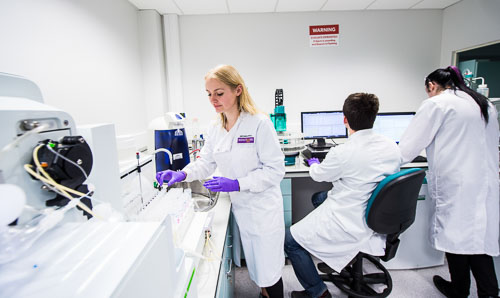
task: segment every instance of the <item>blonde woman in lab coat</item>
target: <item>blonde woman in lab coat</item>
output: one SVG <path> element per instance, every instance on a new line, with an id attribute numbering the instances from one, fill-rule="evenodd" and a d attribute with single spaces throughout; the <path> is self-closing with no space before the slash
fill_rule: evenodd
<path id="1" fill-rule="evenodd" d="M 455 66 L 436 70 L 426 77 L 425 86 L 429 98 L 423 102 L 400 141 L 399 145 L 404 163 L 411 162 L 425 147 L 429 168 L 427 178 L 430 196 L 435 206 L 431 224 L 431 242 L 435 249 L 446 252 L 451 281 L 445 281 L 441 276 L 434 276 L 433 281 L 438 290 L 448 297 L 468 297 L 470 288 L 470 270 L 477 281 L 478 297 L 498 297 L 498 285 L 492 257 L 499 255 L 499 154 L 498 150 L 499 130 L 497 119 L 497 111 L 487 98 L 469 88 L 465 84 L 459 70 Z"/>
<path id="2" fill-rule="evenodd" d="M 186 166 L 181 172 L 166 171 L 157 173 L 157 181 L 169 181 L 168 185 L 184 180 L 189 181 L 204 179 L 213 174 L 217 167 L 222 176 L 205 182 L 205 187 L 213 191 L 229 192 L 232 204 L 232 211 L 240 232 L 243 249 L 250 278 L 263 290 L 262 296 L 283 297 L 283 285 L 281 277 L 285 261 L 284 252 L 284 227 L 283 204 L 280 188 L 280 183 L 285 173 L 284 159 L 274 127 L 268 116 L 258 112 L 241 76 L 235 68 L 228 65 L 221 65 L 209 71 L 205 78 L 205 84 L 209 100 L 220 116 L 220 120 L 209 128 L 205 144 L 200 153 L 201 158 Z"/>

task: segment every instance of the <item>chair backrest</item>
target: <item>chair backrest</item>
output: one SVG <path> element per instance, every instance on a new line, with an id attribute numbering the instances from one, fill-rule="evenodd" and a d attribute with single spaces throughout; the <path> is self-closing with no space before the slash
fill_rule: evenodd
<path id="1" fill-rule="evenodd" d="M 396 234 L 396 238 L 414 222 L 416 213 L 416 206 L 419 192 L 425 176 L 425 171 L 418 168 L 410 168 L 391 175 L 382 180 L 376 188 L 369 199 L 366 211 L 366 217 L 367 225 L 373 230 L 378 233 L 387 235 Z"/>

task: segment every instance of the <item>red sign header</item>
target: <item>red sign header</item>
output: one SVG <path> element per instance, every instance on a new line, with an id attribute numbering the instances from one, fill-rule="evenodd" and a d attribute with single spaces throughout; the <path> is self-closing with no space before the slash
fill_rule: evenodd
<path id="1" fill-rule="evenodd" d="M 309 31 L 310 35 L 324 35 L 339 34 L 339 24 L 334 24 L 336 25 L 323 25 L 313 26 L 309 26 Z"/>

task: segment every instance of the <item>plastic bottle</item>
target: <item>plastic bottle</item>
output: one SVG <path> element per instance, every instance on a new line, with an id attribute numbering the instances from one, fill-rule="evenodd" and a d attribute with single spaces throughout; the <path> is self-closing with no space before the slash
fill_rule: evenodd
<path id="1" fill-rule="evenodd" d="M 489 87 L 488 89 L 487 84 L 480 84 L 477 89 L 477 92 L 483 95 L 488 98 L 489 96 Z"/>

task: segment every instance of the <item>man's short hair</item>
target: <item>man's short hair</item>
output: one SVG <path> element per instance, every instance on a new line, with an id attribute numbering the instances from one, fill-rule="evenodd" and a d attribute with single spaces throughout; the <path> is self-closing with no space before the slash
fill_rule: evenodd
<path id="1" fill-rule="evenodd" d="M 354 93 L 349 95 L 345 101 L 343 107 L 343 113 L 347 120 L 351 129 L 356 131 L 366 129 L 372 128 L 379 108 L 379 101 L 377 96 L 373 94 L 365 93 Z"/>

